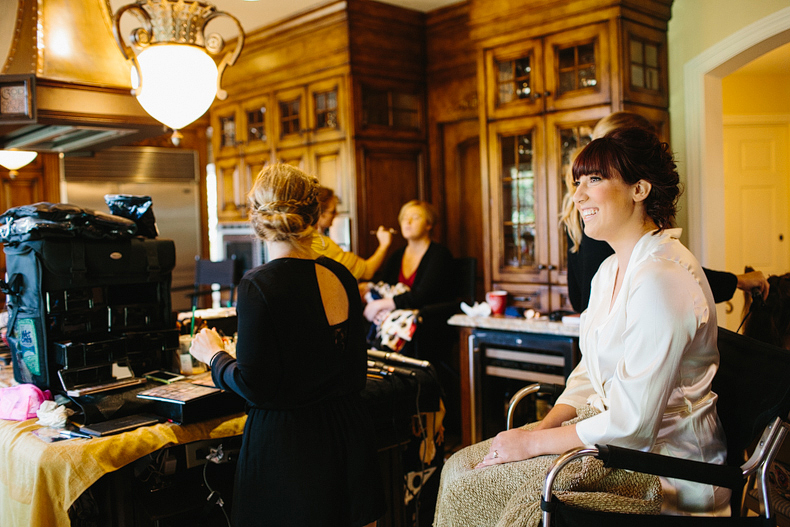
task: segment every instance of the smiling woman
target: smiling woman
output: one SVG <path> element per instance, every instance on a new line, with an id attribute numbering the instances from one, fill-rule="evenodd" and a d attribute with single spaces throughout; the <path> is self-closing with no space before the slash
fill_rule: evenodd
<path id="1" fill-rule="evenodd" d="M 613 131 L 587 145 L 573 162 L 573 179 L 578 184 L 573 199 L 585 219 L 585 231 L 589 236 L 608 242 L 616 252 L 603 262 L 592 283 L 589 307 L 581 316 L 579 342 L 582 358 L 569 377 L 565 389 L 548 415 L 537 424 L 500 433 L 493 439 L 458 452 L 445 464 L 435 526 L 464 523 L 472 525 L 492 524 L 506 511 L 469 507 L 481 501 L 478 493 L 497 495 L 496 503 L 507 504 L 512 483 L 523 477 L 525 464 L 538 456 L 561 453 L 575 447 L 607 444 L 664 454 L 671 452 L 689 459 L 721 464 L 725 459 L 724 440 L 716 410 L 717 395 L 710 390 L 718 364 L 716 311 L 710 287 L 698 262 L 679 241 L 680 229 L 671 229 L 680 192 L 677 169 L 667 144 L 645 129 L 632 128 Z M 673 514 L 725 515 L 729 513 L 729 490 L 680 480 L 662 479 L 662 512 Z M 497 474 L 502 487 L 490 488 L 493 474 Z M 496 470 L 508 470 L 509 478 Z"/>

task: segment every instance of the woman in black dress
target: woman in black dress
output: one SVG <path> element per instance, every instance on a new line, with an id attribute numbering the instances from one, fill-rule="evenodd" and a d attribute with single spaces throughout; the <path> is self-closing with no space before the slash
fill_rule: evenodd
<path id="1" fill-rule="evenodd" d="M 317 179 L 287 165 L 273 165 L 261 171 L 249 195 L 251 222 L 258 236 L 266 242 L 269 262 L 246 273 L 239 286 L 237 359 L 225 352 L 221 338 L 215 331 L 204 329 L 194 337 L 191 352 L 197 359 L 210 364 L 215 385 L 245 397 L 249 408 L 236 475 L 232 511 L 235 526 L 364 526 L 377 520 L 384 512 L 383 492 L 373 439 L 372 421 L 359 396 L 366 384 L 366 353 L 361 305 L 356 280 L 341 264 L 317 255 L 310 249 L 313 225 L 319 213 L 316 197 Z"/>

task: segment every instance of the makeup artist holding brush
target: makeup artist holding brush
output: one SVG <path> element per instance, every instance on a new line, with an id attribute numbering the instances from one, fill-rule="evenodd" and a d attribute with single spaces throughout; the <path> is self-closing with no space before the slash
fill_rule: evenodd
<path id="1" fill-rule="evenodd" d="M 395 229 L 387 229 L 380 225 L 374 233 L 378 240 L 379 244 L 373 255 L 367 259 L 361 258 L 353 253 L 344 251 L 332 240 L 326 234 L 337 215 L 337 207 L 339 200 L 332 189 L 320 185 L 317 196 L 320 210 L 319 219 L 314 226 L 311 249 L 320 255 L 325 256 L 344 265 L 357 280 L 370 280 L 382 264 L 392 241 L 392 235 Z"/>

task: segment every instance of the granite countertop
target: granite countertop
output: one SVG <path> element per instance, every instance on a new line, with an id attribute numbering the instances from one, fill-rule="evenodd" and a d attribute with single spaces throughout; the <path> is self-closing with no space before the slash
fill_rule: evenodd
<path id="1" fill-rule="evenodd" d="M 531 333 L 542 334 L 549 334 L 576 337 L 580 334 L 578 325 L 573 325 L 560 322 L 552 322 L 545 318 L 537 319 L 530 319 L 500 316 L 487 316 L 473 317 L 461 314 L 456 314 L 448 320 L 448 325 L 475 328 L 480 328 Z"/>

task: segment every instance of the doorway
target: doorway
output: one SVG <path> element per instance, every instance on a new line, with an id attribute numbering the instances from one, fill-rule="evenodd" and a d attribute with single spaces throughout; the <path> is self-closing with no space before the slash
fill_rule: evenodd
<path id="1" fill-rule="evenodd" d="M 735 272 L 740 270 L 728 268 L 726 250 L 729 242 L 726 229 L 721 227 L 726 223 L 724 168 L 724 119 L 722 105 L 722 79 L 757 58 L 785 44 L 790 43 L 790 7 L 742 29 L 687 63 L 685 67 L 686 161 L 689 222 L 689 244 L 692 251 L 704 265 L 714 269 Z M 722 325 L 728 324 L 724 305 L 718 304 L 718 317 Z"/>
<path id="2" fill-rule="evenodd" d="M 725 227 L 727 240 L 726 253 L 726 270 L 739 274 L 746 265 L 763 272 L 766 276 L 783 274 L 790 271 L 790 252 L 788 244 L 790 220 L 788 202 L 788 189 L 790 185 L 790 135 L 788 131 L 788 124 L 761 122 L 766 120 L 744 120 L 730 119 L 725 121 L 724 129 Z M 736 293 L 731 301 L 732 307 L 720 324 L 735 331 L 743 318 L 744 294 Z"/>

